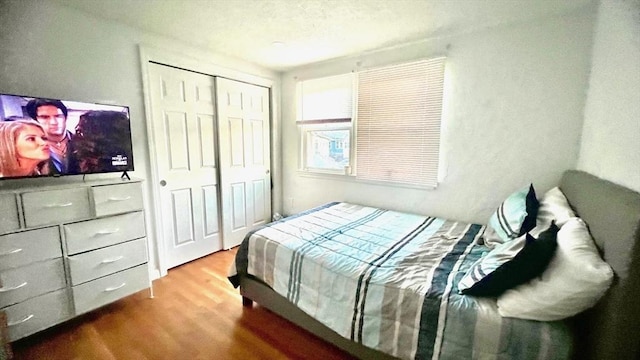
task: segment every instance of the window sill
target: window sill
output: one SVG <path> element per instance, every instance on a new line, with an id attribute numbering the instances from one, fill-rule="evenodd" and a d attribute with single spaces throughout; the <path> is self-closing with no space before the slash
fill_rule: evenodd
<path id="1" fill-rule="evenodd" d="M 407 184 L 388 182 L 357 179 L 355 175 L 340 174 L 335 172 L 316 170 L 306 170 L 298 169 L 297 174 L 302 177 L 319 179 L 330 180 L 334 180 L 361 184 L 382 186 L 396 188 L 403 188 L 421 190 L 436 190 L 438 186 L 422 186 Z"/>

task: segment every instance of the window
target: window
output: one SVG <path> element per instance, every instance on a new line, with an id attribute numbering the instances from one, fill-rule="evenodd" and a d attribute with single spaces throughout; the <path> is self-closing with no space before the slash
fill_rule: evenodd
<path id="1" fill-rule="evenodd" d="M 303 81 L 298 83 L 301 102 L 298 124 L 302 126 L 303 161 L 302 168 L 309 171 L 344 174 L 349 172 L 351 156 L 350 146 L 352 134 L 353 102 L 353 74 L 342 75 Z"/>
<path id="2" fill-rule="evenodd" d="M 355 98 L 357 118 L 347 120 L 346 115 L 327 115 L 304 118 L 305 111 L 316 112 L 352 102 L 341 98 L 318 94 L 347 94 L 343 89 L 349 82 L 338 83 L 336 77 L 308 80 L 300 83 L 302 88 L 308 87 L 316 90 L 309 93 L 302 92 L 302 118 L 298 123 L 302 126 L 305 169 L 344 173 L 365 181 L 385 182 L 422 187 L 435 187 L 437 183 L 444 76 L 444 57 L 366 70 L 348 76 L 356 78 L 350 84 L 357 84 L 349 94 L 349 99 Z M 355 167 L 353 174 L 348 171 Z"/>

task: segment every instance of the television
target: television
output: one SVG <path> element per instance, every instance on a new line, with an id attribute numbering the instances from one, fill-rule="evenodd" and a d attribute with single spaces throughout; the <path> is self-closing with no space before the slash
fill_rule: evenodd
<path id="1" fill-rule="evenodd" d="M 93 174 L 100 173 L 120 172 L 128 178 L 127 172 L 134 170 L 130 121 L 130 115 L 128 106 L 101 104 L 77 101 L 4 94 L 0 94 L 0 179 Z"/>

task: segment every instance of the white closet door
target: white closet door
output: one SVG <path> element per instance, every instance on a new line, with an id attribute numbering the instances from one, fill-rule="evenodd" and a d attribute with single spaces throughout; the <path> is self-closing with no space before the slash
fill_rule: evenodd
<path id="1" fill-rule="evenodd" d="M 217 77 L 217 98 L 220 147 L 220 162 L 223 229 L 223 245 L 225 249 L 239 245 L 247 232 L 269 221 L 271 217 L 270 138 L 270 112 L 269 89 L 259 86 Z"/>
<path id="2" fill-rule="evenodd" d="M 159 220 L 162 224 L 162 232 L 159 236 L 164 253 L 166 268 L 171 268 L 222 249 L 219 224 L 219 198 L 215 106 L 215 94 L 214 77 L 157 64 L 149 63 L 150 97 L 152 113 L 154 146 L 151 150 L 155 152 L 157 174 L 160 180 L 158 184 L 154 184 L 158 189 L 161 214 Z"/>

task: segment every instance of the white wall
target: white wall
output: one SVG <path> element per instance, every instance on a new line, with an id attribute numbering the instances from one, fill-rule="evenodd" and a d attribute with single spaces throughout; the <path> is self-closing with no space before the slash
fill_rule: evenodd
<path id="1" fill-rule="evenodd" d="M 80 101 L 121 104 L 130 106 L 134 147 L 135 172 L 129 175 L 144 179 L 147 227 L 151 248 L 151 270 L 157 269 L 156 237 L 153 231 L 156 217 L 152 210 L 149 153 L 139 49 L 139 44 L 145 44 L 173 52 L 185 54 L 199 61 L 208 62 L 268 79 L 275 79 L 279 89 L 279 74 L 239 60 L 197 50 L 171 40 L 144 33 L 128 27 L 92 18 L 73 10 L 44 1 L 0 1 L 0 92 Z M 99 175 L 90 175 L 88 179 Z"/>
<path id="2" fill-rule="evenodd" d="M 603 0 L 599 6 L 593 50 L 591 74 L 585 110 L 585 118 L 578 164 L 578 168 L 640 192 L 640 0 Z"/>
<path id="3" fill-rule="evenodd" d="M 596 6 L 590 6 L 570 15 L 557 17 L 421 42 L 380 52 L 303 67 L 283 74 L 282 103 L 283 153 L 283 208 L 287 214 L 332 201 L 347 201 L 468 221 L 486 223 L 491 213 L 509 193 L 532 181 L 540 193 L 557 184 L 564 169 L 574 169 L 577 162 L 588 78 Z M 295 124 L 295 78 L 307 78 L 342 73 L 355 69 L 358 61 L 363 67 L 410 60 L 439 53 L 448 45 L 446 107 L 444 117 L 445 128 L 442 141 L 446 163 L 444 179 L 436 190 L 423 190 L 367 184 L 327 177 L 308 177 L 299 172 L 298 130 Z"/>

